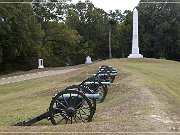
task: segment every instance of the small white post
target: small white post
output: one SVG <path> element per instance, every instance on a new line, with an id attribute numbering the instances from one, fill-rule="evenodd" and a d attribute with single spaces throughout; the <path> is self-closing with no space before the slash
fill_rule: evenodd
<path id="1" fill-rule="evenodd" d="M 38 64 L 39 64 L 38 68 L 41 68 L 39 69 L 44 68 L 43 63 L 43 59 L 38 59 Z"/>
<path id="2" fill-rule="evenodd" d="M 87 55 L 85 64 L 91 64 L 92 62 L 91 58 L 92 57 L 88 56 Z"/>

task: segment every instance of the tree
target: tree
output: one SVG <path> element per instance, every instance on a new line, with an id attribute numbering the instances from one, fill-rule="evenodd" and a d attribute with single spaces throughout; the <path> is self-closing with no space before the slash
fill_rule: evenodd
<path id="1" fill-rule="evenodd" d="M 178 41 L 178 27 L 179 21 L 178 17 L 180 13 L 180 6 L 179 4 L 165 3 L 155 3 L 153 4 L 139 4 L 138 8 L 139 12 L 139 17 L 141 25 L 144 28 L 143 32 L 145 36 L 141 37 L 141 41 L 144 45 L 143 44 L 144 50 L 144 55 L 147 57 L 152 57 L 159 58 L 163 57 L 167 59 L 169 59 L 180 60 L 179 53 L 179 48 L 178 44 L 176 44 L 177 39 Z M 169 2 L 169 0 L 163 0 L 163 2 Z M 147 1 L 151 2 L 151 0 Z"/>
<path id="2" fill-rule="evenodd" d="M 116 32 L 117 33 L 115 38 L 116 44 L 117 44 L 119 45 L 115 47 L 118 52 L 117 51 L 116 56 L 121 57 L 126 57 L 131 53 L 132 39 L 132 31 L 133 27 L 132 20 L 133 20 L 132 16 L 132 12 L 128 10 L 127 9 L 124 13 L 123 21 L 117 25 Z"/>
<path id="3" fill-rule="evenodd" d="M 112 11 L 112 9 L 109 13 L 109 22 L 108 20 L 109 26 L 109 55 L 110 59 L 113 55 L 113 57 L 122 57 L 121 53 L 122 43 L 121 45 L 122 39 L 119 37 L 121 37 L 120 32 L 121 31 L 118 26 L 121 25 L 121 24 L 124 20 L 124 15 L 120 12 L 122 11 L 118 10 Z M 112 54 L 111 55 L 111 50 L 114 53 Z"/>
<path id="4" fill-rule="evenodd" d="M 52 22 L 48 22 L 45 29 L 45 38 L 46 40 L 43 46 L 45 49 L 45 51 L 42 57 L 45 58 L 45 64 L 47 64 L 49 66 L 60 66 L 73 65 L 76 54 L 76 49 L 79 43 L 80 38 L 77 31 L 70 28 L 65 24 L 64 23 Z"/>
<path id="5" fill-rule="evenodd" d="M 108 55 L 108 15 L 104 10 L 94 7 L 95 6 L 91 3 L 87 2 L 83 3 L 81 2 L 74 5 L 70 5 L 68 12 L 66 23 L 66 24 L 72 28 L 77 30 L 81 37 L 81 43 L 79 49 L 83 50 L 87 53 L 82 54 L 82 53 L 79 55 L 84 55 L 84 59 L 85 57 L 85 56 L 89 55 L 94 58 L 92 59 L 97 59 L 106 57 L 107 59 Z M 78 52 L 83 52 L 79 50 Z"/>
<path id="6" fill-rule="evenodd" d="M 41 30 L 41 26 L 42 25 L 38 24 L 31 7 L 29 4 L 1 4 L 0 7 L 0 23 L 1 29 L 0 33 L 1 37 L 0 48 L 2 48 L 2 70 L 14 70 L 19 69 L 28 70 L 36 67 L 36 65 L 40 49 L 42 44 L 41 44 L 43 33 Z"/>

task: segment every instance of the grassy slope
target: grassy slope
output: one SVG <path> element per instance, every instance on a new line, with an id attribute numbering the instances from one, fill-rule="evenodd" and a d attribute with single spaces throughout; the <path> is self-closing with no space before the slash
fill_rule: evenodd
<path id="1" fill-rule="evenodd" d="M 85 67 L 81 70 L 66 74 L 42 78 L 0 86 L 0 108 L 0 131 L 73 131 L 113 131 L 178 131 L 180 123 L 180 106 L 180 67 L 180 63 L 171 61 L 151 59 L 115 59 L 99 62 Z M 53 95 L 67 86 L 74 84 L 77 84 L 93 74 L 97 70 L 99 66 L 104 64 L 111 65 L 117 68 L 118 72 L 118 75 L 115 81 L 111 86 L 107 97 L 105 101 L 97 106 L 97 110 L 93 122 L 85 124 L 51 126 L 50 122 L 46 120 L 37 123 L 30 127 L 17 127 L 7 126 L 20 121 L 35 116 L 46 111 Z"/>

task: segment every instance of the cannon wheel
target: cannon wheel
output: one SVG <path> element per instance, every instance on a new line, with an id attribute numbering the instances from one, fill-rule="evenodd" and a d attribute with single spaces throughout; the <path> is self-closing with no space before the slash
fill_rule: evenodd
<path id="1" fill-rule="evenodd" d="M 76 90 L 82 92 L 84 94 L 93 94 L 93 91 L 89 89 L 89 87 L 77 85 L 73 85 L 68 87 L 64 90 L 66 91 L 67 90 Z M 90 99 L 92 106 L 93 112 L 93 116 L 96 110 L 96 99 Z"/>
<path id="2" fill-rule="evenodd" d="M 102 103 L 105 99 L 107 94 L 108 88 L 106 85 L 101 84 L 97 89 L 98 89 L 98 93 L 100 94 L 100 97 L 98 101 L 100 102 L 98 103 Z"/>
<path id="3" fill-rule="evenodd" d="M 89 87 L 89 90 L 90 88 L 93 92 L 94 93 L 99 93 L 100 94 L 100 98 L 97 100 L 100 104 L 101 103 L 105 100 L 108 90 L 108 89 L 107 85 L 103 85 L 101 82 L 101 81 L 105 81 L 104 80 L 100 78 L 95 78 L 97 77 L 93 78 L 95 77 L 91 78 L 90 78 L 84 81 L 79 85 L 81 85 Z M 91 85 L 84 85 L 85 81 L 86 83 L 87 81 L 98 82 L 99 84 L 92 83 Z"/>
<path id="4" fill-rule="evenodd" d="M 110 78 L 110 82 L 113 83 L 115 79 L 115 76 L 111 76 Z"/>
<path id="5" fill-rule="evenodd" d="M 51 123 L 54 125 L 63 124 L 68 124 L 84 122 L 88 122 L 92 121 L 93 114 L 92 105 L 89 99 L 82 93 L 78 91 L 74 90 L 67 90 L 59 93 L 53 97 L 51 102 L 50 104 L 49 111 Z M 68 98 L 64 98 L 63 94 L 68 94 L 71 96 Z M 62 97 L 63 99 L 63 101 L 59 101 L 58 97 Z M 76 98 L 72 96 L 72 94 L 77 94 Z M 80 97 L 82 98 L 79 98 Z"/>

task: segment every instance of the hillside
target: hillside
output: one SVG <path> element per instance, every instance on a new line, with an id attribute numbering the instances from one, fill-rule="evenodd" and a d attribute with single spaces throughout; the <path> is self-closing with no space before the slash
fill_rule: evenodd
<path id="1" fill-rule="evenodd" d="M 108 133 L 117 132 L 180 132 L 180 89 L 180 63 L 172 61 L 153 59 L 113 59 L 111 60 L 101 61 L 87 66 L 83 66 L 78 70 L 58 75 L 29 80 L 0 86 L 0 132 L 74 132 L 87 132 L 85 133 L 94 132 L 110 132 Z M 19 121 L 26 120 L 27 118 L 31 118 L 46 111 L 53 95 L 64 88 L 70 85 L 77 84 L 89 77 L 98 69 L 98 67 L 105 64 L 115 66 L 118 71 L 118 75 L 114 83 L 110 86 L 107 97 L 103 103 L 97 105 L 97 110 L 92 122 L 84 124 L 85 123 L 77 124 L 52 126 L 50 121 L 44 120 L 28 127 L 19 127 L 9 126 Z"/>

